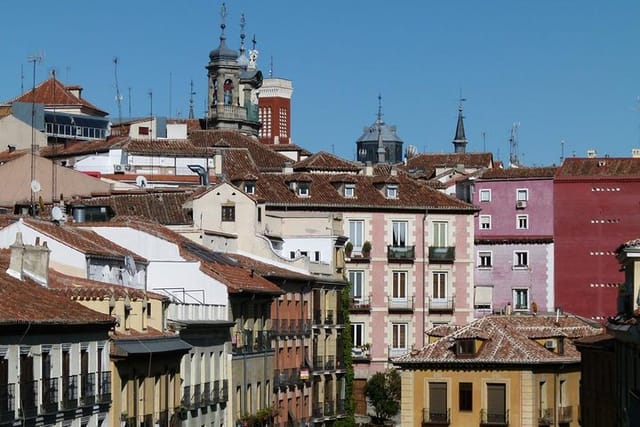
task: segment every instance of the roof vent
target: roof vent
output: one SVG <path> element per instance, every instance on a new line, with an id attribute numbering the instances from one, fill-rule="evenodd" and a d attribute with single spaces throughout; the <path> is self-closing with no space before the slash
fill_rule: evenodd
<path id="1" fill-rule="evenodd" d="M 597 157 L 597 155 L 596 150 L 592 149 L 588 149 L 590 150 L 587 150 L 587 157 L 589 158 L 593 158 Z"/>
<path id="2" fill-rule="evenodd" d="M 631 152 L 633 158 L 640 158 L 640 148 L 633 148 Z"/>

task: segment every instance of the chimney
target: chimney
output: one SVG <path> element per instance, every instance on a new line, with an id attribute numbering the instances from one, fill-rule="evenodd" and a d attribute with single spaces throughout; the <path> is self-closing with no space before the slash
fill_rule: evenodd
<path id="1" fill-rule="evenodd" d="M 223 154 L 221 150 L 215 150 L 214 155 L 214 174 L 217 176 L 221 176 L 223 173 Z"/>
<path id="2" fill-rule="evenodd" d="M 75 86 L 67 86 L 66 89 L 77 98 L 82 99 L 82 92 L 83 88 L 82 87 L 78 85 L 73 85 Z"/>
<path id="3" fill-rule="evenodd" d="M 284 163 L 283 174 L 292 174 L 293 172 L 293 162 L 290 162 L 288 161 Z"/>
<path id="4" fill-rule="evenodd" d="M 640 148 L 633 148 L 632 151 L 632 158 L 640 158 Z"/>
<path id="5" fill-rule="evenodd" d="M 597 156 L 596 150 L 594 149 L 591 149 L 587 150 L 587 157 L 590 158 L 596 158 Z"/>
<path id="6" fill-rule="evenodd" d="M 48 275 L 50 251 L 45 241 L 41 246 L 38 236 L 34 245 L 27 245 L 23 243 L 22 235 L 19 231 L 16 235 L 16 241 L 11 246 L 10 266 L 6 273 L 22 281 L 27 277 L 46 287 L 48 284 Z"/>
<path id="7" fill-rule="evenodd" d="M 373 176 L 373 168 L 372 163 L 371 161 L 367 161 L 365 164 L 364 171 L 364 175 L 367 176 Z"/>

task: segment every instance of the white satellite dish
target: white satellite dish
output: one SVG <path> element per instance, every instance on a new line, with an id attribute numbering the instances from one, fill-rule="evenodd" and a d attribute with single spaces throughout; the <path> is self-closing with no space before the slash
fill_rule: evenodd
<path id="1" fill-rule="evenodd" d="M 53 220 L 57 221 L 61 221 L 63 218 L 63 213 L 60 207 L 56 206 L 54 206 L 51 211 L 51 215 Z"/>
<path id="2" fill-rule="evenodd" d="M 137 176 L 136 179 L 136 184 L 138 187 L 145 188 L 147 185 L 147 179 L 143 176 Z"/>
<path id="3" fill-rule="evenodd" d="M 41 191 L 41 185 L 38 181 L 34 179 L 35 180 L 31 181 L 30 186 L 32 192 L 36 193 L 40 191 Z"/>

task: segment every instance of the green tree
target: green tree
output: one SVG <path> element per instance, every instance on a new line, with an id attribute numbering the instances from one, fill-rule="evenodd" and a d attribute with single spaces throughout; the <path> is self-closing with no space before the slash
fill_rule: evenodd
<path id="1" fill-rule="evenodd" d="M 355 408 L 353 396 L 353 381 L 354 375 L 353 371 L 351 350 L 352 346 L 351 325 L 349 317 L 350 290 L 351 285 L 345 277 L 347 285 L 342 289 L 340 297 L 340 310 L 342 314 L 342 318 L 344 323 L 344 328 L 342 334 L 342 339 L 345 374 L 345 417 L 337 420 L 335 426 L 338 427 L 351 427 L 355 425 L 355 419 L 354 414 Z"/>
<path id="2" fill-rule="evenodd" d="M 375 421 L 380 424 L 398 414 L 400 410 L 401 388 L 401 380 L 400 375 L 396 369 L 390 369 L 386 371 L 375 373 L 367 382 L 365 388 L 365 395 L 375 411 Z"/>

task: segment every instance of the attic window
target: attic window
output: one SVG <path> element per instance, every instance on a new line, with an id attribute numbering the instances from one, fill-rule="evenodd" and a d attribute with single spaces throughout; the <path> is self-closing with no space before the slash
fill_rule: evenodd
<path id="1" fill-rule="evenodd" d="M 476 351 L 475 346 L 475 340 L 471 339 L 460 339 L 456 341 L 455 348 L 455 352 L 457 356 L 471 356 L 475 355 Z"/>
<path id="2" fill-rule="evenodd" d="M 309 197 L 310 193 L 309 183 L 305 182 L 302 182 L 298 184 L 298 196 L 303 197 Z"/>
<path id="3" fill-rule="evenodd" d="M 386 186 L 386 198 L 391 199 L 396 199 L 398 196 L 398 186 L 394 184 L 390 184 Z"/>
<path id="4" fill-rule="evenodd" d="M 253 182 L 246 182 L 244 186 L 244 189 L 247 194 L 255 194 L 255 183 Z"/>
<path id="5" fill-rule="evenodd" d="M 145 126 L 140 126 L 138 131 L 139 135 L 149 135 L 149 127 Z"/>
<path id="6" fill-rule="evenodd" d="M 347 198 L 351 198 L 355 197 L 355 184 L 345 184 L 344 189 L 344 197 Z"/>

